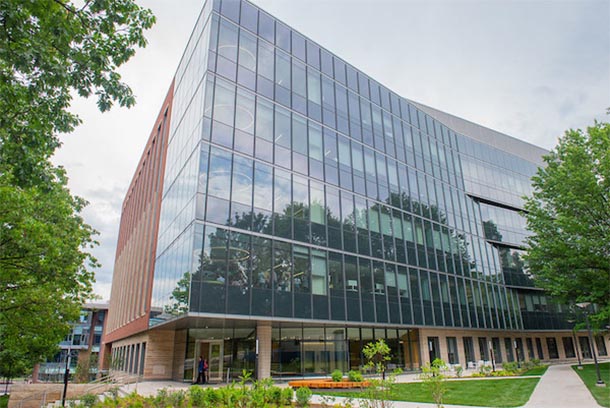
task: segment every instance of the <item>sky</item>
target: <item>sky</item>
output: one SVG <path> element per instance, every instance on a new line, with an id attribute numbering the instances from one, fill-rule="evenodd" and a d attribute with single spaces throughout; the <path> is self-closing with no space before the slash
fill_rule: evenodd
<path id="1" fill-rule="evenodd" d="M 257 5 L 402 96 L 551 150 L 566 129 L 585 128 L 596 120 L 610 120 L 605 111 L 610 105 L 610 0 L 535 1 L 485 0 L 402 0 L 253 0 Z M 157 18 L 157 24 L 145 34 L 150 44 L 118 71 L 137 96 L 137 105 L 131 109 L 117 108 L 103 114 L 97 111 L 95 100 L 75 99 L 72 108 L 85 122 L 71 134 L 61 136 L 63 145 L 54 158 L 55 163 L 65 167 L 70 178 L 69 185 L 73 193 L 88 200 L 90 204 L 83 212 L 84 219 L 98 231 L 99 246 L 92 251 L 102 265 L 96 272 L 95 293 L 102 299 L 109 299 L 122 201 L 204 0 L 139 0 L 138 4 L 151 9 Z"/>

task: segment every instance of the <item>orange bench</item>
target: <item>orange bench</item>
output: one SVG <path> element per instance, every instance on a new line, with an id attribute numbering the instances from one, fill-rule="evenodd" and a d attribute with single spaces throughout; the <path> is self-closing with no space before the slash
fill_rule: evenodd
<path id="1" fill-rule="evenodd" d="M 371 383 L 367 381 L 358 382 L 346 381 L 334 381 L 331 379 L 312 379 L 310 380 L 299 380 L 289 381 L 288 385 L 293 388 L 305 387 L 317 389 L 336 389 L 355 388 L 359 388 L 368 387 Z"/>

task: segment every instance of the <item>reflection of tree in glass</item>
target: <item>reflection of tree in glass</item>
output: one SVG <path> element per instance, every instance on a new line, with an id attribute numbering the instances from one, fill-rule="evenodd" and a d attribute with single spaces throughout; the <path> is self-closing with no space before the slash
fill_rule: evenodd
<path id="1" fill-rule="evenodd" d="M 189 312 L 188 311 L 188 299 L 191 280 L 191 275 L 188 271 L 183 274 L 183 277 L 179 280 L 170 297 L 170 304 L 164 306 L 164 313 L 175 316 Z"/>
<path id="2" fill-rule="evenodd" d="M 219 228 L 206 236 L 209 254 L 203 251 L 200 256 L 199 267 L 192 277 L 193 281 L 218 284 L 224 284 L 228 272 L 229 285 L 238 286 L 244 291 L 252 287 L 269 290 L 273 281 L 276 290 L 291 291 L 291 272 L 293 268 L 291 246 L 277 241 L 274 249 L 269 239 L 231 232 L 231 240 L 228 246 L 229 231 Z M 285 206 L 280 212 L 269 213 L 259 212 L 235 212 L 228 223 L 229 227 L 271 235 L 290 238 L 299 235 L 301 240 L 317 245 L 327 245 L 326 227 L 356 231 L 356 227 L 364 228 L 372 210 L 392 219 L 392 227 L 395 232 L 385 231 L 398 240 L 404 240 L 422 247 L 425 243 L 418 243 L 414 235 L 408 236 L 395 230 L 404 222 L 394 217 L 395 211 L 384 205 L 374 204 L 367 209 L 354 209 L 342 215 L 334 214 L 330 207 L 316 200 L 310 207 L 307 203 L 295 202 Z M 444 242 L 443 256 L 454 255 L 454 259 L 461 263 L 463 269 L 475 274 L 476 266 L 468 251 L 468 242 L 465 235 L 445 227 L 448 223 L 445 214 L 437 206 L 420 203 L 404 193 L 392 193 L 386 201 L 390 206 L 406 209 L 412 209 L 416 212 L 426 214 L 443 224 L 443 228 L 434 229 Z M 176 314 L 183 313 L 188 309 L 189 276 L 186 272 L 172 293 L 172 304 L 165 308 L 166 313 Z M 523 263 L 518 254 L 509 254 L 517 261 Z M 275 264 L 271 263 L 275 254 Z M 249 281 L 250 270 L 252 274 Z"/>

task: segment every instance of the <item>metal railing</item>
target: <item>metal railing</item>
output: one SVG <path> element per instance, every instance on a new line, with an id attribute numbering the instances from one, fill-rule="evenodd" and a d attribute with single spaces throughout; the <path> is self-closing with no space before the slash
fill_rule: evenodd
<path id="1" fill-rule="evenodd" d="M 138 382 L 141 377 L 137 375 L 124 373 L 119 375 L 112 375 L 92 381 L 86 384 L 91 386 L 84 389 L 81 395 L 90 394 L 97 394 L 102 389 L 112 384 L 119 386 Z M 23 404 L 29 402 L 37 400 L 41 401 L 40 407 L 45 407 L 49 404 L 58 400 L 61 399 L 61 391 L 60 394 L 60 398 L 53 401 L 47 401 L 47 398 L 50 391 L 46 389 L 44 390 L 27 396 L 19 401 L 18 408 L 22 408 Z"/>

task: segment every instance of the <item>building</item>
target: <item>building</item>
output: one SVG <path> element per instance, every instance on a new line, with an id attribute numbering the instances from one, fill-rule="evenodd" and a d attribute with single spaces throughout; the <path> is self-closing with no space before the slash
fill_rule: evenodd
<path id="1" fill-rule="evenodd" d="M 44 381 L 63 381 L 67 362 L 72 376 L 80 376 L 83 381 L 93 379 L 97 376 L 100 350 L 108 309 L 108 303 L 87 303 L 82 308 L 79 321 L 72 324 L 72 330 L 59 345 L 59 351 L 54 358 L 38 365 L 37 380 Z"/>
<path id="2" fill-rule="evenodd" d="M 192 381 L 198 356 L 208 356 L 211 381 L 241 373 L 242 369 L 255 370 L 259 377 L 315 375 L 361 367 L 361 347 L 374 339 L 385 338 L 392 350 L 392 364 L 411 370 L 436 357 L 464 365 L 482 360 L 574 359 L 575 338 L 565 318 L 568 311 L 533 286 L 523 260 L 524 226 L 521 197 L 531 192 L 530 178 L 542 162 L 543 149 L 399 96 L 338 57 L 245 0 L 208 0 L 204 5 L 153 129 L 123 204 L 105 347 L 119 369 L 152 379 L 171 378 Z M 584 354 L 591 352 L 586 336 L 575 340 Z M 598 337 L 599 354 L 606 354 L 605 338 Z"/>

